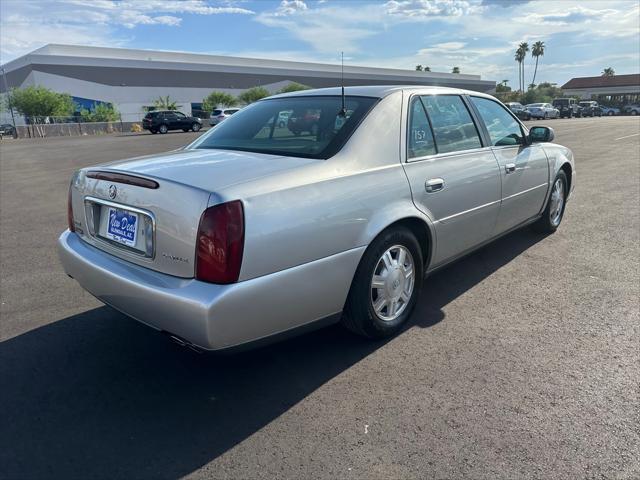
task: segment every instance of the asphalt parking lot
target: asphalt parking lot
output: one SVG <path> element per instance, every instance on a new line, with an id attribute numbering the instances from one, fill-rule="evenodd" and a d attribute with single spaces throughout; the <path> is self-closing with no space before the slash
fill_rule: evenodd
<path id="1" fill-rule="evenodd" d="M 427 279 L 410 328 L 389 342 L 371 342 L 353 336 L 336 326 L 256 351 L 232 356 L 200 355 L 174 345 L 159 334 L 100 304 L 63 273 L 54 248 L 58 234 L 65 228 L 68 179 L 77 168 L 102 162 L 178 148 L 198 134 L 134 135 L 17 140 L 5 139 L 0 148 L 0 265 L 1 269 L 0 344 L 0 478 L 358 478 L 640 478 L 640 119 L 631 117 L 550 120 L 558 142 L 574 149 L 578 185 L 558 233 L 546 237 L 525 230 L 514 233 Z"/>

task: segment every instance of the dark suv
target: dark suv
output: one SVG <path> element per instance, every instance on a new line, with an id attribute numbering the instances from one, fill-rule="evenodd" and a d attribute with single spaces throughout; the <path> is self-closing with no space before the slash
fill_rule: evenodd
<path id="1" fill-rule="evenodd" d="M 558 109 L 560 118 L 565 118 L 563 117 L 571 118 L 572 116 L 581 117 L 581 109 L 576 99 L 572 98 L 558 98 L 553 100 L 552 104 L 554 108 Z"/>
<path id="2" fill-rule="evenodd" d="M 602 110 L 596 101 L 581 101 L 580 104 L 582 116 L 585 117 L 590 116 L 588 117 L 602 116 Z"/>
<path id="3" fill-rule="evenodd" d="M 154 134 L 157 133 L 165 134 L 170 130 L 182 130 L 186 132 L 190 130 L 196 132 L 200 130 L 202 126 L 202 122 L 199 118 L 187 116 L 180 112 L 176 111 L 153 111 L 146 114 L 142 122 L 142 127 Z"/>

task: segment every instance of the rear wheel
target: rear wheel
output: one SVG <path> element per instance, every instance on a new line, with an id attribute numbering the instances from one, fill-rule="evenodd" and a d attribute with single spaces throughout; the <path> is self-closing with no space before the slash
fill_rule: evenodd
<path id="1" fill-rule="evenodd" d="M 420 247 L 414 235 L 405 227 L 398 227 L 383 232 L 372 242 L 366 251 L 355 274 L 343 314 L 343 322 L 346 327 L 355 333 L 371 338 L 382 338 L 392 336 L 402 328 L 409 318 L 416 303 L 423 279 L 423 261 Z"/>
<path id="2" fill-rule="evenodd" d="M 191 127 L 191 130 L 194 132 L 198 132 L 200 130 L 201 126 L 199 123 L 195 122 L 194 122 Z"/>
<path id="3" fill-rule="evenodd" d="M 609 116 L 613 116 L 614 114 L 614 112 L 612 111 L 610 111 L 606 114 Z"/>
<path id="4" fill-rule="evenodd" d="M 553 184 L 551 194 L 544 212 L 541 218 L 533 224 L 534 230 L 545 233 L 552 233 L 556 231 L 562 220 L 566 203 L 567 189 L 568 182 L 565 172 L 561 170 L 557 175 Z"/>
<path id="5" fill-rule="evenodd" d="M 159 125 L 158 132 L 162 134 L 166 134 L 168 131 L 168 126 L 165 124 Z"/>

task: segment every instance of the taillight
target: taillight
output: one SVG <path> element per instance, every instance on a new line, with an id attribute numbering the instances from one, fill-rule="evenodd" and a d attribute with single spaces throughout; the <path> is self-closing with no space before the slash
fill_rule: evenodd
<path id="1" fill-rule="evenodd" d="M 212 283 L 227 284 L 236 282 L 239 276 L 243 254 L 244 238 L 244 216 L 242 203 L 238 200 L 211 207 L 205 210 L 200 220 L 197 236 L 196 257 L 196 279 Z"/>
<path id="2" fill-rule="evenodd" d="M 72 188 L 73 182 L 72 182 L 69 187 L 68 194 L 68 206 L 67 210 L 68 228 L 71 232 L 75 232 L 75 229 L 73 213 L 72 198 Z"/>

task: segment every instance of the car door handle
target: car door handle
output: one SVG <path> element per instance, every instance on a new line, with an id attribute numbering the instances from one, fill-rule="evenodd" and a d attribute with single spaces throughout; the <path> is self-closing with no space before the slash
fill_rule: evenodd
<path id="1" fill-rule="evenodd" d="M 444 187 L 444 180 L 441 178 L 433 178 L 435 179 L 430 179 L 425 182 L 425 189 L 427 193 L 434 193 L 439 191 L 443 189 Z"/>
<path id="2" fill-rule="evenodd" d="M 507 163 L 509 164 L 505 164 L 505 170 L 506 174 L 514 173 L 516 170 L 516 165 L 513 163 Z"/>

